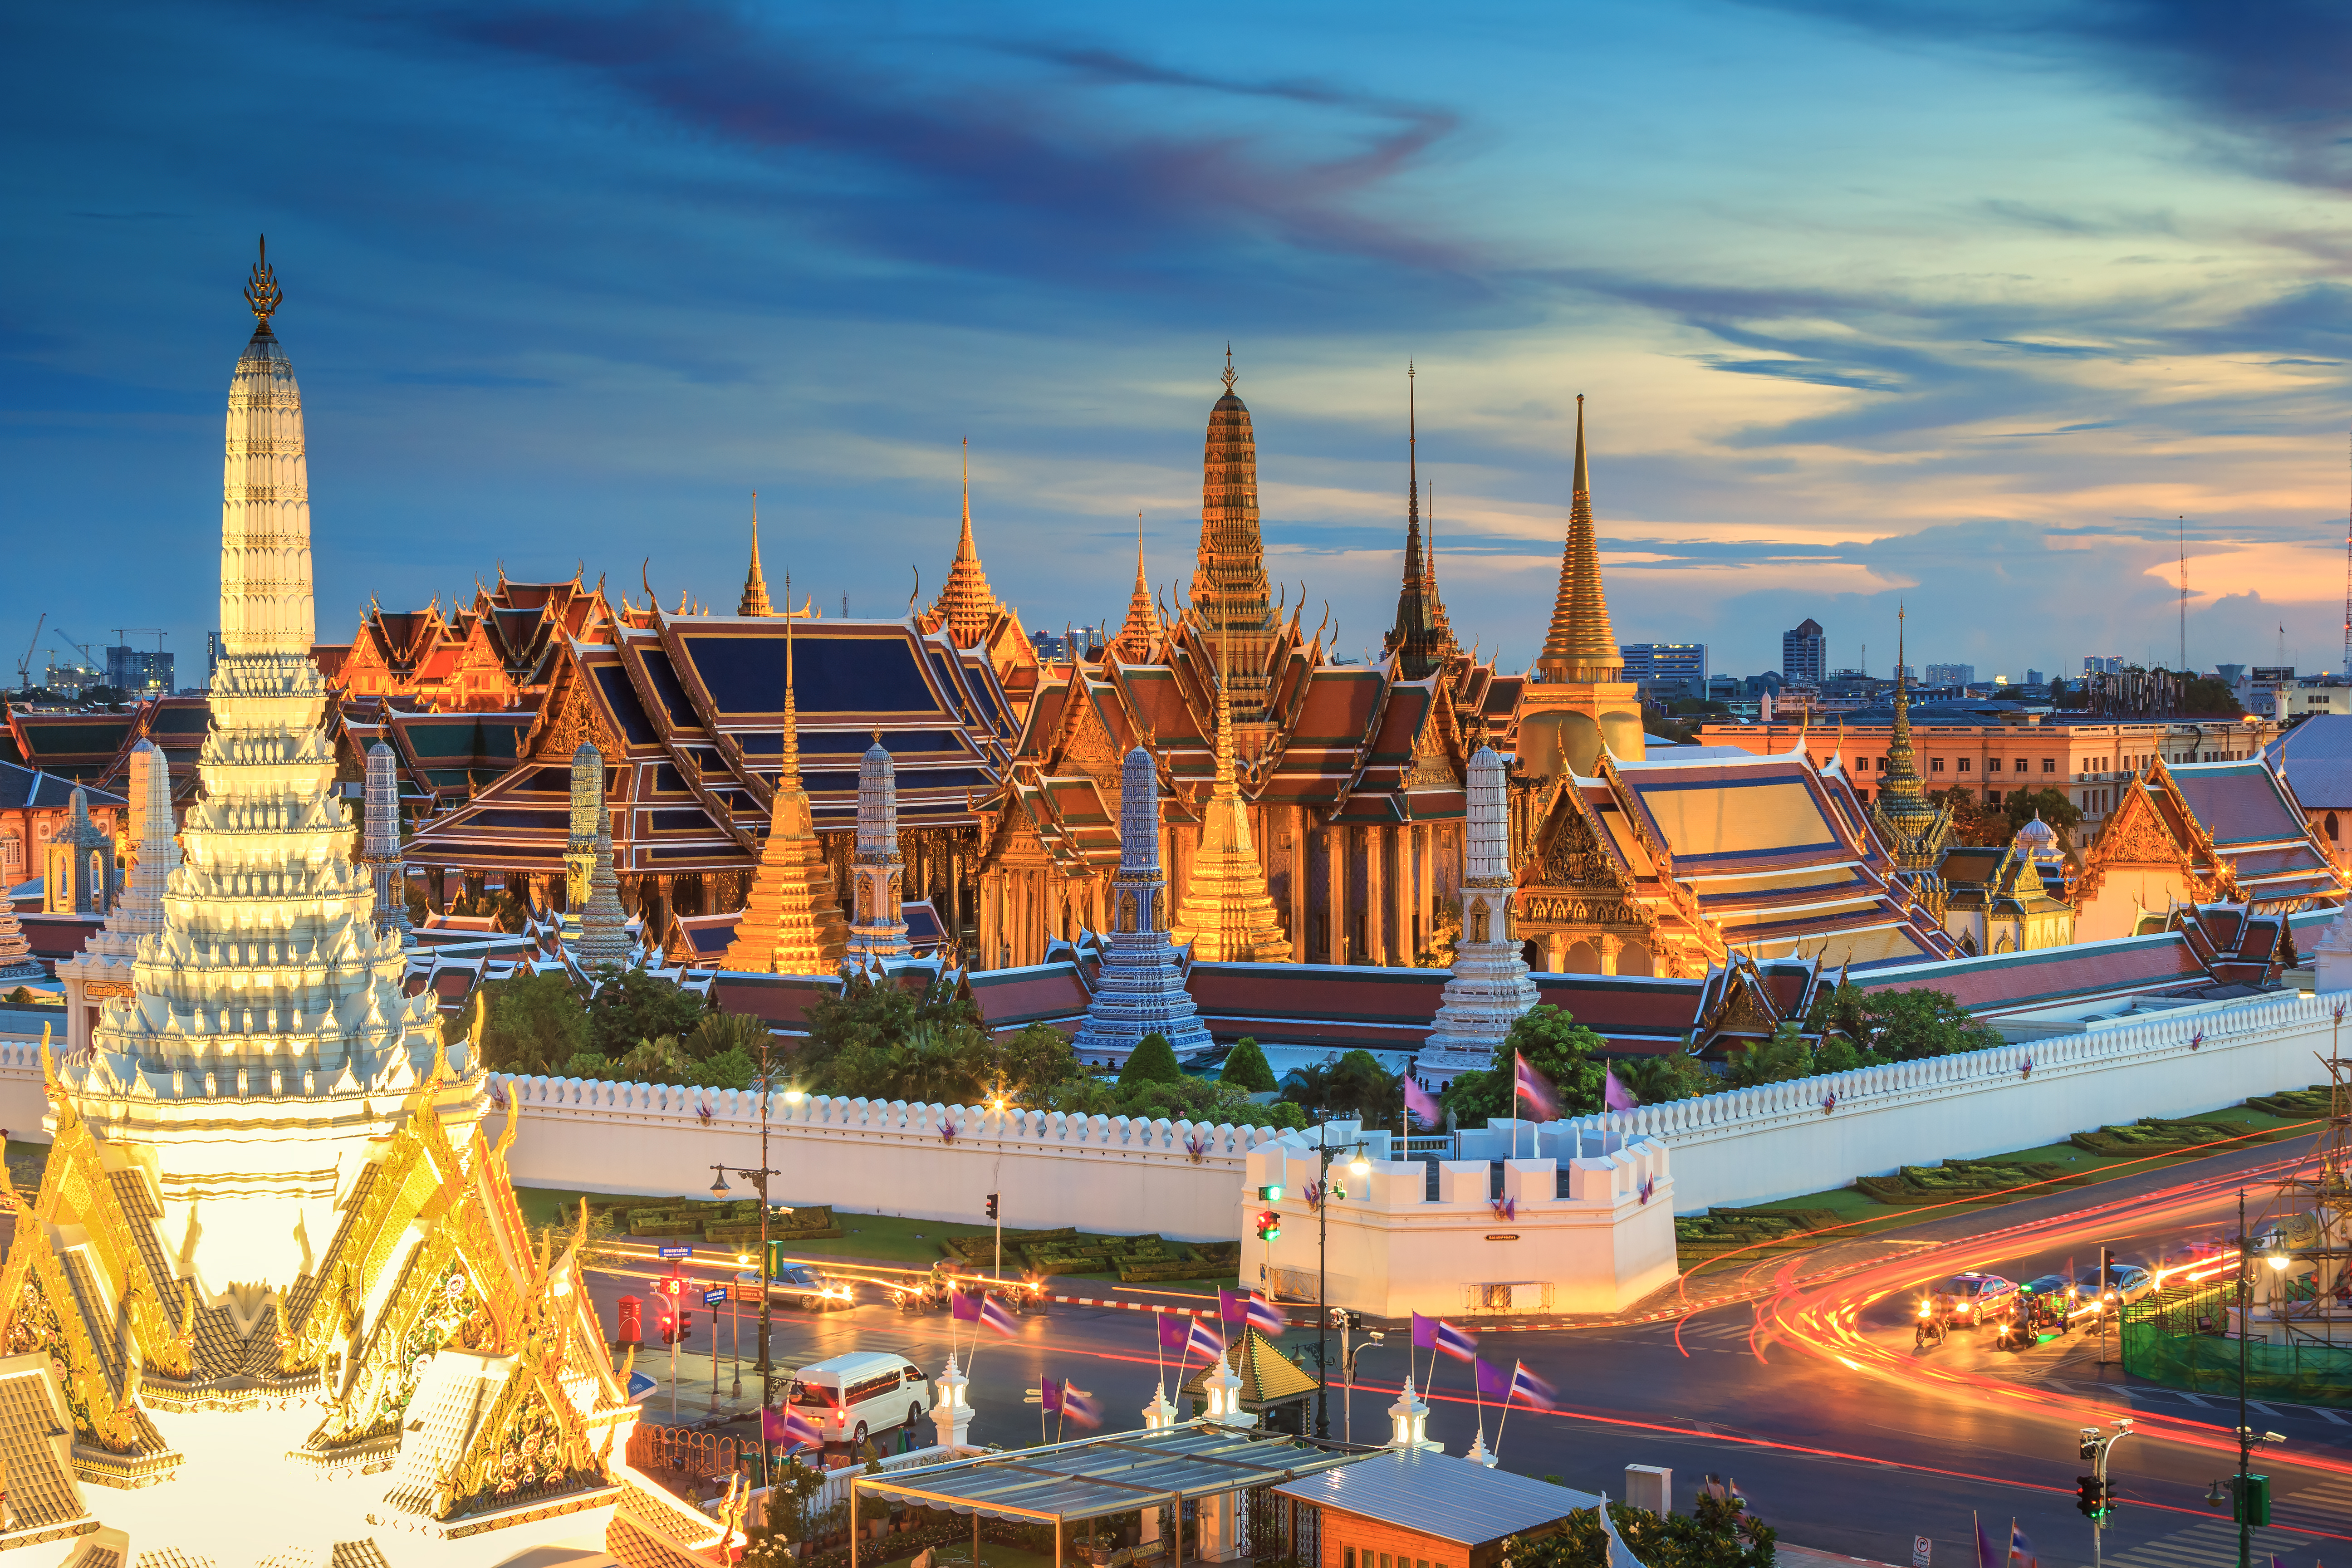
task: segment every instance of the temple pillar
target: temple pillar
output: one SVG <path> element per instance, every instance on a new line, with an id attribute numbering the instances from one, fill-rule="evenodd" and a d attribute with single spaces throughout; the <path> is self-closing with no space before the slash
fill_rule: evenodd
<path id="1" fill-rule="evenodd" d="M 446 868 L 443 866 L 429 866 L 423 868 L 426 879 L 425 894 L 429 909 L 436 913 L 446 913 Z"/>
<path id="2" fill-rule="evenodd" d="M 1416 952 L 1433 947 L 1437 902 L 1434 871 L 1435 843 L 1439 831 L 1437 825 L 1420 825 L 1412 828 L 1416 858 L 1415 911 L 1416 915 Z"/>
<path id="3" fill-rule="evenodd" d="M 657 874 L 654 879 L 656 889 L 652 908 L 647 916 L 647 926 L 657 944 L 666 940 L 667 925 L 676 908 L 677 877 L 669 874 Z"/>
<path id="4" fill-rule="evenodd" d="M 462 897 L 471 904 L 478 906 L 478 901 L 486 896 L 487 873 L 482 870 L 467 870 L 461 874 Z"/>
<path id="5" fill-rule="evenodd" d="M 1386 829 L 1384 836 L 1389 841 L 1393 879 L 1391 902 L 1391 949 L 1392 964 L 1410 968 L 1416 950 L 1414 910 L 1417 888 L 1412 826 Z"/>
<path id="6" fill-rule="evenodd" d="M 1001 873 L 990 872 L 981 878 L 978 889 L 977 952 L 974 959 L 974 967 L 984 970 L 999 967 L 998 925 L 994 917 L 997 889 L 1001 882 Z"/>
<path id="7" fill-rule="evenodd" d="M 1347 897 L 1347 828 L 1328 826 L 1322 830 L 1327 850 L 1327 949 L 1325 963 L 1337 965 L 1348 963 L 1349 920 Z"/>
<path id="8" fill-rule="evenodd" d="M 1604 975 L 1617 974 L 1618 957 L 1624 944 L 1622 939 L 1612 934 L 1603 933 L 1596 938 L 1594 945 L 1599 955 L 1599 973 Z"/>
<path id="9" fill-rule="evenodd" d="M 1385 905 L 1389 892 L 1384 873 L 1385 832 L 1381 828 L 1365 829 L 1365 921 L 1363 962 L 1379 967 L 1387 965 L 1388 938 Z"/>
<path id="10" fill-rule="evenodd" d="M 1307 850 L 1306 815 L 1304 806 L 1293 805 L 1286 812 L 1289 866 L 1286 901 L 1289 937 L 1295 960 L 1302 963 L 1314 962 L 1307 945 L 1308 926 L 1307 888 L 1310 861 Z"/>

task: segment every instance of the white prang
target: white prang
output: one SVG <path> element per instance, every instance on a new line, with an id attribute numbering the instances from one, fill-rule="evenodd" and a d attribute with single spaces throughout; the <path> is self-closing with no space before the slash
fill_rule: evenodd
<path id="1" fill-rule="evenodd" d="M 107 996 L 128 994 L 140 937 L 159 933 L 163 928 L 163 896 L 170 874 L 182 860 L 175 838 L 169 774 L 165 757 L 152 741 L 142 740 L 132 749 L 128 766 L 128 834 L 136 857 L 121 897 L 99 931 L 89 936 L 79 952 L 58 964 L 57 974 L 67 994 L 68 1052 L 78 1057 L 90 1043 L 88 1005 Z"/>
<path id="2" fill-rule="evenodd" d="M 903 860 L 898 831 L 894 762 L 878 737 L 861 759 L 856 850 L 851 868 L 855 904 L 846 948 L 851 962 L 907 957 L 910 952 L 903 913 Z"/>
<path id="3" fill-rule="evenodd" d="M 1507 845 L 1506 763 L 1494 750 L 1482 745 L 1469 763 L 1465 876 L 1462 886 L 1463 929 L 1430 1037 L 1416 1060 L 1416 1075 L 1438 1086 L 1465 1072 L 1490 1070 L 1514 1023 L 1536 1005 L 1539 997 L 1523 957 L 1515 909 L 1516 882 Z"/>
<path id="4" fill-rule="evenodd" d="M 1081 1061 L 1123 1063 L 1148 1034 L 1160 1033 L 1179 1055 L 1208 1048 L 1214 1043 L 1185 986 L 1184 969 L 1167 927 L 1168 901 L 1160 856 L 1158 777 L 1152 752 L 1138 744 L 1123 762 L 1120 820 L 1120 863 L 1111 890 L 1111 930 L 1105 939 L 1102 962 L 1084 1020 L 1072 1044 Z"/>
<path id="5" fill-rule="evenodd" d="M 355 830 L 335 779 L 336 757 L 320 727 L 327 690 L 309 654 L 314 629 L 303 421 L 291 365 L 264 320 L 237 363 L 227 407 L 219 620 L 224 651 L 210 689 L 212 728 L 199 757 L 202 796 L 184 820 L 184 861 L 167 879 L 159 929 L 137 939 L 130 996 L 107 999 L 89 1054 L 61 1074 L 82 1113 L 107 1144 L 154 1163 L 166 1215 L 161 1226 L 177 1261 L 212 1299 L 231 1289 L 287 1289 L 331 1238 L 339 1200 L 364 1163 L 369 1142 L 398 1125 L 402 1098 L 432 1069 L 438 1025 L 433 994 L 406 997 L 400 935 L 376 930 L 370 874 L 354 860 Z M 444 1097 L 444 1115 L 478 1116 L 483 1079 L 471 1061 Z"/>
<path id="6" fill-rule="evenodd" d="M 373 921 L 378 932 L 392 931 L 405 939 L 412 930 L 405 903 L 405 879 L 399 829 L 397 758 L 389 744 L 379 739 L 367 752 L 363 800 L 362 860 L 369 867 L 374 907 Z"/>

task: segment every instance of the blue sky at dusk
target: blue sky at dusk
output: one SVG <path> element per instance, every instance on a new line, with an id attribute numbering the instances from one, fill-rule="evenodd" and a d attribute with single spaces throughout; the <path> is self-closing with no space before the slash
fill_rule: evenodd
<path id="1" fill-rule="evenodd" d="M 492 576 L 593 576 L 732 607 L 756 489 L 769 574 L 861 615 L 893 614 L 941 582 L 955 542 L 959 440 L 971 437 L 974 518 L 989 577 L 1034 630 L 1122 612 L 1140 510 L 1153 582 L 1183 581 L 1198 535 L 1202 434 L 1229 339 L 1258 434 L 1269 572 L 1338 620 L 1339 652 L 1378 649 L 1401 566 L 1407 359 L 1418 362 L 1423 481 L 1434 487 L 1440 579 L 1456 629 L 1517 668 L 1540 645 L 1567 514 L 1574 395 L 1586 393 L 1612 612 L 1623 640 L 1704 640 L 1734 673 L 1776 665 L 1780 630 L 1810 614 L 1830 628 L 1833 663 L 1891 664 L 1897 599 L 1909 602 L 1912 658 L 2073 673 L 2086 652 L 2169 660 L 2177 645 L 2176 530 L 2189 541 L 2190 660 L 2294 663 L 2341 661 L 2352 261 L 2352 14 L 2327 5 L 1685 3 L 1538 6 L 15 6 L 5 21 L 5 291 L 0 289 L 10 671 L 37 614 L 95 645 L 116 625 L 163 626 L 195 680 L 215 589 L 221 407 L 249 322 L 236 293 L 264 229 L 287 296 L 278 324 L 307 403 L 321 638 L 347 639 L 369 597 L 405 609 Z"/>

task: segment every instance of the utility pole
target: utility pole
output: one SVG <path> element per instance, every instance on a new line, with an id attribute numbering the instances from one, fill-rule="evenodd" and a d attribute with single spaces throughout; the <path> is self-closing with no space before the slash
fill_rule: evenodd
<path id="1" fill-rule="evenodd" d="M 2252 1435 L 2247 1410 L 2248 1347 L 2251 1321 L 2245 1192 L 2242 1186 L 2238 1193 L 2239 1227 L 2238 1331 L 2239 1355 L 2237 1431 L 2239 1456 L 2237 1484 L 2239 1538 L 2239 1568 L 2251 1568 L 2251 1516 L 2252 1511 L 2249 1472 Z"/>

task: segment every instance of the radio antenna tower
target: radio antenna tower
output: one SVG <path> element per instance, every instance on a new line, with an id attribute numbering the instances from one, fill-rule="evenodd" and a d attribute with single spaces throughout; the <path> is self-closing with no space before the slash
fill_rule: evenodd
<path id="1" fill-rule="evenodd" d="M 2347 505 L 2347 580 L 2344 637 L 2344 662 L 2339 668 L 2342 671 L 2352 672 L 2352 505 Z"/>
<path id="2" fill-rule="evenodd" d="M 2179 568 L 2179 660 L 2177 669 L 2185 676 L 2187 672 L 2186 646 L 2186 615 L 2189 595 L 2185 551 L 2185 514 L 2178 514 L 2177 526 Z"/>

